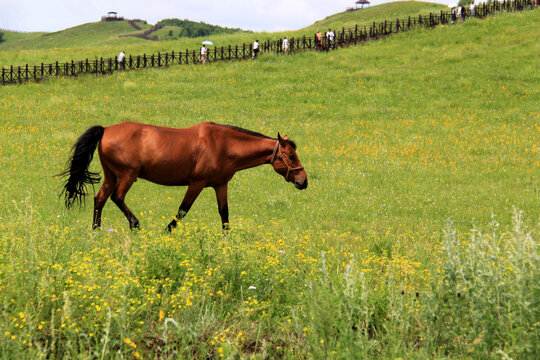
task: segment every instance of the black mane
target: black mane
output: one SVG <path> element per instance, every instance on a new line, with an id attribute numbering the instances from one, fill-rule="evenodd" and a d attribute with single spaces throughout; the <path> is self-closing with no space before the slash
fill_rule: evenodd
<path id="1" fill-rule="evenodd" d="M 257 132 L 242 128 L 232 125 L 221 124 L 217 124 L 215 125 L 226 127 L 242 132 L 246 133 L 250 135 L 267 139 L 278 140 L 275 138 L 273 138 Z M 297 146 L 295 142 L 290 139 L 286 139 L 287 143 L 292 146 L 294 150 L 296 150 Z"/>

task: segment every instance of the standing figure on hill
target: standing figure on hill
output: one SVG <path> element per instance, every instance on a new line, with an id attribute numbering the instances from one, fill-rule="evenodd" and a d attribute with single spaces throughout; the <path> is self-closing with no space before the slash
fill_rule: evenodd
<path id="1" fill-rule="evenodd" d="M 125 59 L 126 59 L 124 51 L 121 51 L 118 56 L 118 61 L 119 69 L 124 70 L 125 68 Z"/>
<path id="2" fill-rule="evenodd" d="M 461 21 L 462 23 L 465 19 L 466 15 L 466 10 L 464 6 L 462 5 L 460 5 L 460 11 Z"/>
<path id="3" fill-rule="evenodd" d="M 258 40 L 254 40 L 256 41 L 253 44 L 253 52 L 252 57 L 253 59 L 256 58 L 259 52 L 259 45 Z"/>
<path id="4" fill-rule="evenodd" d="M 457 11 L 456 7 L 453 7 L 451 10 L 451 23 L 454 24 L 457 19 L 457 14 L 456 16 Z"/>
<path id="5" fill-rule="evenodd" d="M 289 46 L 289 42 L 286 36 L 285 36 L 282 44 L 283 48 L 283 51 L 286 55 L 288 52 Z"/>
<path id="6" fill-rule="evenodd" d="M 317 28 L 317 34 L 316 32 L 315 40 L 316 50 L 318 50 L 320 48 L 322 39 L 322 33 Z"/>
<path id="7" fill-rule="evenodd" d="M 475 4 L 473 0 L 470 5 L 470 16 L 473 17 L 474 17 L 475 13 Z"/>
<path id="8" fill-rule="evenodd" d="M 333 48 L 334 43 L 334 39 L 335 35 L 334 33 L 330 28 L 326 34 L 326 36 L 328 44 L 328 48 Z"/>
<path id="9" fill-rule="evenodd" d="M 204 44 L 203 44 L 200 50 L 201 60 L 200 60 L 202 64 L 206 63 L 206 59 L 207 49 Z"/>

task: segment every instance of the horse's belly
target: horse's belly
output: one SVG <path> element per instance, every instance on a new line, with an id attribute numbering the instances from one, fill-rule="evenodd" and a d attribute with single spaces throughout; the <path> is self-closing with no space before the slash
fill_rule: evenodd
<path id="1" fill-rule="evenodd" d="M 184 169 L 174 169 L 157 167 L 147 168 L 143 167 L 139 173 L 139 178 L 141 178 L 161 185 L 176 186 L 184 186 L 189 184 L 189 172 Z"/>

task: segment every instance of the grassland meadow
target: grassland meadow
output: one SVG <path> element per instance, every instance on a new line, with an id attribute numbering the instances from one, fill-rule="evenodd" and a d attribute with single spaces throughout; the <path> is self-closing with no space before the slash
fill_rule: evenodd
<path id="1" fill-rule="evenodd" d="M 272 359 L 372 359 L 536 359 L 540 353 L 540 302 L 538 233 L 540 229 L 540 81 L 537 56 L 540 52 L 540 13 L 538 9 L 428 30 L 416 30 L 358 46 L 325 53 L 305 53 L 292 56 L 265 55 L 254 61 L 182 66 L 71 79 L 50 79 L 41 83 L 0 87 L 0 357 L 7 359 L 155 359 Z M 131 232 L 121 212 L 110 202 L 105 206 L 102 230 L 91 231 L 92 190 L 85 207 L 69 211 L 62 206 L 60 173 L 65 165 L 72 144 L 90 125 L 108 125 L 127 120 L 181 128 L 207 120 L 239 126 L 275 137 L 278 131 L 297 141 L 297 152 L 309 176 L 309 189 L 299 192 L 267 165 L 238 173 L 229 185 L 230 233 L 222 232 L 213 191 L 204 190 L 185 219 L 171 235 L 163 230 L 179 206 L 185 188 L 162 187 L 143 180 L 136 181 L 125 201 L 140 219 L 142 230 Z M 90 168 L 100 171 L 97 156 Z"/>

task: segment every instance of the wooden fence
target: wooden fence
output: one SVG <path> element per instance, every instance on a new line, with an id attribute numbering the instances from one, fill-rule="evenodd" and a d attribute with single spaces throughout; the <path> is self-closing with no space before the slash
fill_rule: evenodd
<path id="1" fill-rule="evenodd" d="M 119 71 L 161 67 L 166 67 L 172 65 L 193 64 L 200 63 L 201 59 L 200 50 L 187 50 L 161 54 L 162 53 L 148 55 L 128 56 L 124 63 L 119 63 L 117 58 L 86 60 L 50 64 L 30 65 L 2 68 L 0 81 L 1 85 L 31 82 L 38 82 L 45 78 L 53 76 L 62 76 L 75 77 L 81 74 L 89 74 L 104 75 Z M 348 29 L 343 28 L 335 33 L 334 41 L 330 43 L 323 37 L 321 42 L 317 44 L 315 36 L 309 37 L 293 38 L 289 40 L 289 53 L 315 50 L 326 51 L 340 47 L 361 43 L 419 27 L 432 28 L 439 25 L 451 24 L 453 21 L 451 11 L 441 11 L 440 13 L 404 19 L 374 23 L 370 27 L 365 26 Z M 466 17 L 482 18 L 501 12 L 521 11 L 535 7 L 535 0 L 505 0 L 505 1 L 477 5 L 473 15 L 467 8 Z M 234 46 L 209 48 L 206 55 L 206 62 L 211 62 L 250 59 L 253 53 L 253 44 L 243 44 Z M 283 51 L 282 46 L 283 41 L 280 39 L 272 41 L 268 40 L 259 44 L 259 54 L 273 52 L 278 53 Z"/>

